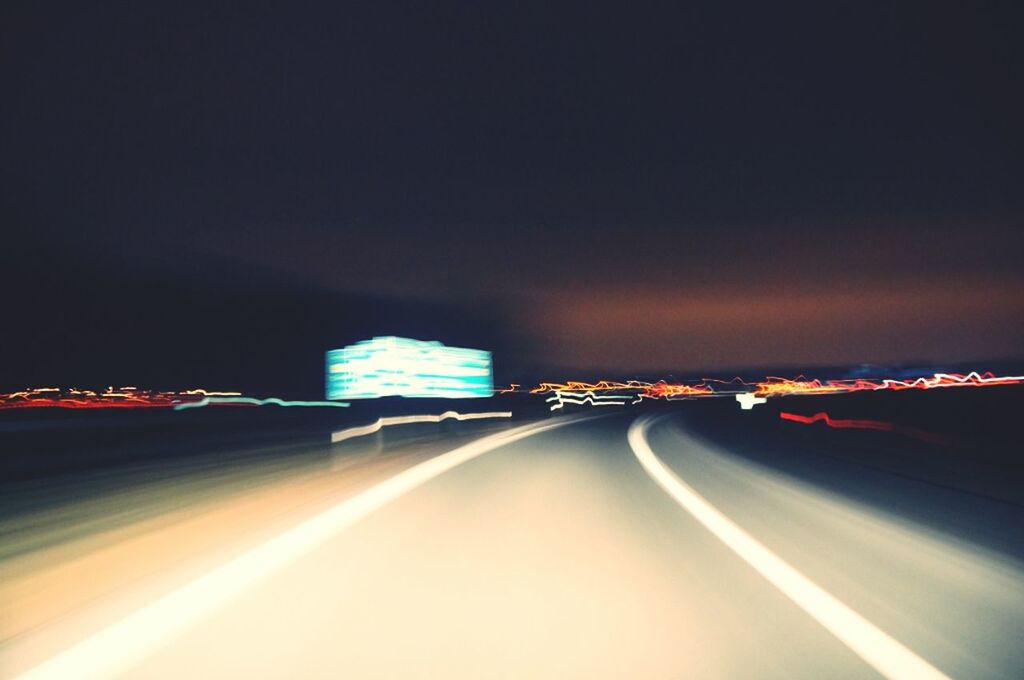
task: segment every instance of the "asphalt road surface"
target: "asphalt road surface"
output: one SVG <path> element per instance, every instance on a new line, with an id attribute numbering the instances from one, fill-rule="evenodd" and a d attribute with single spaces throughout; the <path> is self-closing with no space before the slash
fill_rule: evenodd
<path id="1" fill-rule="evenodd" d="M 221 555 L 168 585 L 143 588 L 114 607 L 84 606 L 74 620 L 42 625 L 0 647 L 4 676 L 46 677 L 211 678 L 844 678 L 898 677 L 1024 678 L 1024 562 L 938 523 L 922 524 L 897 512 L 824 487 L 735 454 L 690 433 L 680 416 L 631 412 L 596 418 L 560 418 L 506 430 L 436 451 L 455 451 L 409 463 L 334 501 L 311 495 L 304 512 L 228 555 Z M 877 483 L 904 501 L 1021 524 L 1021 509 L 945 488 L 877 471 L 857 470 L 857 484 Z M 844 462 L 808 462 L 842 479 Z"/>

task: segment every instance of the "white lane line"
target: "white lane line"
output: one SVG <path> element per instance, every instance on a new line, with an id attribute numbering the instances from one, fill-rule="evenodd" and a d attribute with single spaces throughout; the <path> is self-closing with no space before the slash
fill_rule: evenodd
<path id="1" fill-rule="evenodd" d="M 636 419 L 628 430 L 628 441 L 635 455 L 648 474 L 680 505 L 753 568 L 876 670 L 887 678 L 924 680 L 949 678 L 939 670 L 875 626 L 773 553 L 713 506 L 665 465 L 652 450 L 647 440 L 647 431 L 654 421 L 651 416 Z"/>
<path id="2" fill-rule="evenodd" d="M 448 419 L 454 419 L 460 421 L 499 418 L 508 418 L 512 417 L 512 412 L 494 412 L 462 413 L 454 411 L 447 411 L 438 415 L 417 415 L 382 417 L 370 425 L 350 427 L 344 430 L 333 432 L 331 436 L 331 443 L 338 443 L 345 440 L 370 434 L 380 431 L 385 426 L 416 423 L 438 423 Z"/>
<path id="3" fill-rule="evenodd" d="M 582 419 L 561 419 L 526 425 L 484 437 L 418 464 L 375 486 L 322 512 L 148 605 L 47 660 L 18 677 L 22 680 L 52 680 L 110 678 L 123 674 L 162 646 L 261 581 L 373 512 L 452 468 L 500 447 L 550 429 L 578 422 Z"/>

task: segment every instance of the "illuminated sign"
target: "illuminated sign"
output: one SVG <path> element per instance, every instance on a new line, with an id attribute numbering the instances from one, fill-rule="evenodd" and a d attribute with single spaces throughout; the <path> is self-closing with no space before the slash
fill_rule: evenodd
<path id="1" fill-rule="evenodd" d="M 451 398 L 490 397 L 493 393 L 491 353 L 483 350 L 448 347 L 437 341 L 424 341 L 388 336 L 365 340 L 341 349 L 330 350 L 326 353 L 327 399 L 365 399 L 389 396 Z"/>

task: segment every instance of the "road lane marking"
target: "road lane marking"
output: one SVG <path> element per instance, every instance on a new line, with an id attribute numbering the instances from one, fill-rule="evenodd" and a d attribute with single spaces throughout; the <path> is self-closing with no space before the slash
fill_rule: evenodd
<path id="1" fill-rule="evenodd" d="M 376 433 L 386 426 L 417 423 L 439 423 L 448 419 L 454 419 L 458 421 L 499 418 L 511 418 L 511 411 L 495 412 L 461 413 L 454 411 L 447 411 L 438 415 L 417 415 L 382 417 L 368 425 L 351 427 L 344 430 L 333 432 L 331 436 L 331 443 L 338 443 L 353 438 Z"/>
<path id="2" fill-rule="evenodd" d="M 557 420 L 529 424 L 481 438 L 418 464 L 322 512 L 151 603 L 54 656 L 19 676 L 19 680 L 52 680 L 110 678 L 123 674 L 155 651 L 252 587 L 375 511 L 449 470 L 495 449 L 536 434 L 582 420 L 561 417 Z"/>
<path id="3" fill-rule="evenodd" d="M 948 679 L 946 675 L 871 623 L 777 556 L 717 509 L 665 465 L 652 450 L 647 440 L 647 432 L 655 419 L 649 415 L 635 419 L 628 431 L 628 441 L 635 455 L 645 470 L 663 490 L 741 558 L 872 667 L 887 678 L 923 680 Z"/>

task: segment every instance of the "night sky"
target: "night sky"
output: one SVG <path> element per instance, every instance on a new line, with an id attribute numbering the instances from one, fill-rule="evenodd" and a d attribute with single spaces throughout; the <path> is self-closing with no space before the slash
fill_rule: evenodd
<path id="1" fill-rule="evenodd" d="M 3 225 L 4 306 L 0 390 L 44 383 L 119 381 L 299 390 L 320 380 L 320 351 L 378 333 L 397 332 L 493 347 L 504 378 L 525 371 L 681 372 L 727 367 L 883 362 L 984 361 L 1024 356 L 1024 48 L 1021 3 L 675 3 L 658 6 L 545 3 L 67 3 L 5 2 L 0 13 L 0 219 Z"/>

